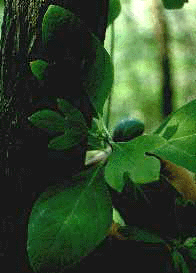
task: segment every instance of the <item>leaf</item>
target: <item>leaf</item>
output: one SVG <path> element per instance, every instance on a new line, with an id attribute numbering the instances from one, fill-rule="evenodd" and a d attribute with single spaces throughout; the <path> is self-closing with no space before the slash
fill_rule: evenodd
<path id="1" fill-rule="evenodd" d="M 191 237 L 189 238 L 184 242 L 184 246 L 188 248 L 195 248 L 196 251 L 196 237 Z"/>
<path id="2" fill-rule="evenodd" d="M 72 106 L 71 103 L 70 103 L 66 100 L 65 99 L 57 98 L 58 107 L 60 111 L 61 111 L 65 114 L 67 114 L 71 112 L 74 112 L 74 110 L 78 110 Z"/>
<path id="3" fill-rule="evenodd" d="M 41 198 L 34 206 L 29 220 L 28 233 L 28 238 L 27 247 L 30 263 L 35 272 L 51 272 L 51 264 L 53 272 L 61 272 L 62 268 L 70 266 L 79 261 L 83 257 L 87 256 L 105 238 L 112 221 L 112 206 L 111 197 L 108 191 L 108 187 L 104 180 L 103 170 L 94 168 L 94 169 L 80 175 L 75 182 L 79 182 L 72 186 L 54 194 L 47 198 Z"/>
<path id="4" fill-rule="evenodd" d="M 159 236 L 156 234 L 152 232 L 147 229 L 132 225 L 133 226 L 124 226 L 120 228 L 120 230 L 123 234 L 123 231 L 127 233 L 128 236 L 126 237 L 130 237 L 133 240 L 137 241 L 141 241 L 148 244 L 150 243 L 154 244 L 157 243 L 157 244 L 161 243 L 165 244 L 164 240 Z"/>
<path id="5" fill-rule="evenodd" d="M 105 101 L 111 90 L 114 76 L 113 65 L 111 61 L 110 56 L 96 36 L 91 33 L 86 25 L 72 12 L 59 6 L 54 5 L 50 5 L 44 16 L 42 24 L 42 38 L 50 58 L 54 59 L 61 58 L 69 52 L 73 58 L 80 52 L 82 58 L 85 62 L 85 70 L 86 72 L 83 81 L 83 87 L 84 89 L 90 97 L 92 104 L 98 113 L 102 114 Z"/>
<path id="6" fill-rule="evenodd" d="M 183 255 L 179 252 L 176 250 L 175 249 L 172 253 L 172 258 L 174 265 L 175 269 L 179 271 L 179 272 L 186 273 L 190 273 L 189 269 L 185 261 L 184 260 Z"/>
<path id="7" fill-rule="evenodd" d="M 58 136 L 54 138 L 49 142 L 48 147 L 49 149 L 62 150 L 67 150 L 80 143 L 82 143 L 81 142 L 83 135 L 80 129 L 74 128 L 72 129 L 66 129 L 66 131 L 64 135 Z"/>
<path id="8" fill-rule="evenodd" d="M 194 100 L 180 108 L 175 112 L 170 115 L 163 123 L 154 133 L 154 134 L 158 134 L 166 139 L 177 138 L 188 136 L 195 134 L 196 134 L 196 100 Z"/>
<path id="9" fill-rule="evenodd" d="M 99 119 L 93 118 L 92 123 L 90 130 L 88 130 L 88 150 L 103 150 L 105 147 L 105 132 L 101 118 Z"/>
<path id="10" fill-rule="evenodd" d="M 45 69 L 48 67 L 48 63 L 42 60 L 37 60 L 30 62 L 30 66 L 33 74 L 35 75 L 38 80 L 45 80 L 44 73 Z"/>
<path id="11" fill-rule="evenodd" d="M 194 100 L 189 103 L 185 105 L 169 116 L 163 123 L 153 134 L 158 134 L 168 140 L 165 144 L 151 151 L 162 158 L 168 160 L 169 160 L 177 165 L 184 167 L 193 172 L 196 172 L 196 100 Z"/>
<path id="12" fill-rule="evenodd" d="M 191 248 L 189 253 L 191 254 L 189 254 L 192 259 L 196 261 L 196 246 Z"/>
<path id="13" fill-rule="evenodd" d="M 33 114 L 28 118 L 31 123 L 35 126 L 40 128 L 44 128 L 49 130 L 53 130 L 59 132 L 64 132 L 65 122 L 64 118 L 58 113 L 54 111 L 48 109 L 44 109 L 39 111 L 38 111 Z"/>
<path id="14" fill-rule="evenodd" d="M 86 90 L 86 91 L 90 97 L 91 101 L 95 108 L 98 113 L 103 114 L 103 108 L 106 100 L 111 91 L 113 83 L 114 73 L 113 69 L 113 65 L 111 61 L 110 56 L 106 50 L 102 45 L 98 39 L 92 34 L 92 46 L 94 53 L 95 51 L 96 56 L 91 60 L 89 62 L 88 70 L 86 79 L 83 84 L 83 85 Z"/>
<path id="15" fill-rule="evenodd" d="M 164 159 L 169 160 L 177 165 L 181 166 L 191 171 L 192 172 L 196 172 L 196 134 L 192 135 L 179 138 L 175 138 L 175 139 L 171 138 L 170 140 L 159 147 L 151 151 L 153 153 L 159 156 Z"/>
<path id="16" fill-rule="evenodd" d="M 119 0 L 109 0 L 109 8 L 108 21 L 108 25 L 112 24 L 115 19 L 119 16 L 121 9 L 121 5 Z"/>
<path id="17" fill-rule="evenodd" d="M 64 53 L 66 53 L 65 46 L 66 46 L 66 41 L 68 42 L 67 43 L 72 42 L 72 43 L 76 42 L 75 40 L 71 41 L 70 42 L 71 38 L 77 38 L 76 36 L 80 31 L 82 26 L 81 25 L 79 18 L 68 9 L 66 7 L 66 9 L 57 5 L 49 5 L 47 10 L 45 14 L 44 15 L 42 23 L 42 38 L 44 46 L 49 50 L 49 54 L 55 55 L 55 51 L 62 50 L 63 50 L 64 47 Z M 55 45 L 56 43 L 56 48 L 54 47 Z"/>
<path id="18" fill-rule="evenodd" d="M 70 104 L 67 100 L 61 99 L 57 99 L 58 106 L 59 110 L 63 112 L 65 117 L 65 138 L 67 138 L 68 142 L 70 142 L 72 137 L 73 137 L 73 142 L 81 140 L 81 137 L 87 134 L 88 129 L 83 115 L 77 108 L 73 107 L 71 103 Z"/>
<path id="19" fill-rule="evenodd" d="M 172 126 L 168 126 L 165 130 L 163 134 L 163 137 L 168 140 L 169 139 L 177 132 L 178 128 L 178 124 L 176 124 Z"/>
<path id="20" fill-rule="evenodd" d="M 118 224 L 122 226 L 125 226 L 125 222 L 121 216 L 119 212 L 116 208 L 113 208 L 113 221 Z"/>
<path id="21" fill-rule="evenodd" d="M 145 153 L 151 150 L 164 144 L 167 141 L 163 138 L 158 136 L 149 136 L 145 135 L 134 139 L 130 142 L 114 143 L 113 146 L 113 153 L 109 156 L 107 164 L 105 168 L 105 177 L 107 182 L 110 186 L 118 191 L 122 191 L 125 182 L 123 177 L 125 173 L 129 173 L 131 180 L 135 183 L 141 184 L 151 182 L 159 179 L 160 173 L 160 161 L 155 158 L 150 156 L 146 156 Z"/>
<path id="22" fill-rule="evenodd" d="M 81 130 L 86 131 L 87 129 L 86 123 L 82 113 L 76 108 L 72 106 L 73 105 L 66 100 L 57 98 L 57 101 L 59 110 L 63 112 L 65 116 L 65 121 L 66 125 L 64 126 L 69 127 L 74 127 L 74 126 L 78 128 L 80 127 Z"/>

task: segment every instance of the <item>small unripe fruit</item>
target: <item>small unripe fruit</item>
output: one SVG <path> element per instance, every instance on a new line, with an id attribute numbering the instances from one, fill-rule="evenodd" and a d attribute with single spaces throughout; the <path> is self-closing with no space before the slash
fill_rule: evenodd
<path id="1" fill-rule="evenodd" d="M 126 119 L 122 120 L 118 123 L 113 132 L 113 141 L 118 142 L 126 142 L 131 140 L 141 135 L 144 131 L 144 123 L 136 119 Z"/>

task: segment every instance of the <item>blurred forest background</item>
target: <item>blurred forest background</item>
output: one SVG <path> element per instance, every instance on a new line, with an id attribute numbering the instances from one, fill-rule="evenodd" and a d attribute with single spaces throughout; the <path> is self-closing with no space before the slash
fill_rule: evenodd
<path id="1" fill-rule="evenodd" d="M 115 74 L 111 104 L 111 112 L 109 124 L 109 129 L 113 128 L 118 121 L 124 118 L 138 118 L 144 122 L 146 128 L 145 132 L 149 133 L 157 127 L 162 121 L 164 117 L 162 111 L 163 97 L 162 93 L 163 85 L 163 69 L 161 63 L 162 45 L 161 36 L 167 37 L 167 48 L 170 64 L 172 99 L 172 105 L 174 111 L 191 100 L 196 99 L 196 14 L 196 2 L 192 0 L 185 4 L 183 8 L 178 10 L 164 10 L 161 0 L 120 0 L 121 4 L 121 13 L 115 21 L 113 25 L 108 27 L 106 35 L 105 46 L 109 53 L 112 53 Z M 0 23 L 2 23 L 3 17 L 3 1 L 0 0 Z M 2 111 L 4 111 L 6 103 L 5 99 L 1 96 L 0 106 Z M 160 23 L 165 21 L 167 33 L 162 33 Z M 107 104 L 106 102 L 105 113 L 107 113 Z"/>

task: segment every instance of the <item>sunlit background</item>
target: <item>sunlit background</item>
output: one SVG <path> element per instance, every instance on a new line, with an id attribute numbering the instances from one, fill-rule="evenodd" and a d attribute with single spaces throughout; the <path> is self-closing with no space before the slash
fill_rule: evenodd
<path id="1" fill-rule="evenodd" d="M 160 45 L 157 39 L 157 33 L 159 27 L 155 12 L 155 5 L 162 4 L 161 0 L 121 0 L 121 13 L 114 23 L 114 50 L 113 59 L 115 71 L 115 79 L 113 87 L 112 107 L 110 123 L 111 128 L 115 125 L 117 121 L 125 117 L 135 117 L 144 121 L 146 128 L 146 133 L 150 132 L 158 126 L 162 120 L 161 106 L 162 78 L 162 72 L 160 62 Z M 196 1 L 189 0 L 182 9 L 176 10 L 163 10 L 168 28 L 169 44 L 169 54 L 171 66 L 171 77 L 173 92 L 173 109 L 175 110 L 196 97 Z M 105 46 L 109 53 L 111 49 L 111 25 L 106 32 Z"/>

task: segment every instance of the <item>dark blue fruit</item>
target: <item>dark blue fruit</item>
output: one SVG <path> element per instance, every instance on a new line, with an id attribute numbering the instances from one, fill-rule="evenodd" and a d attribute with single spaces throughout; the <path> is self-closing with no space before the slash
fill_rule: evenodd
<path id="1" fill-rule="evenodd" d="M 125 120 L 121 120 L 116 126 L 113 132 L 113 141 L 118 142 L 126 142 L 131 140 L 141 135 L 144 131 L 144 123 L 136 119 L 123 119 Z"/>

